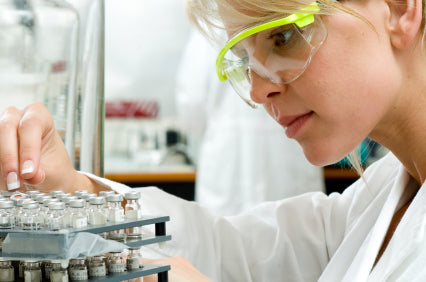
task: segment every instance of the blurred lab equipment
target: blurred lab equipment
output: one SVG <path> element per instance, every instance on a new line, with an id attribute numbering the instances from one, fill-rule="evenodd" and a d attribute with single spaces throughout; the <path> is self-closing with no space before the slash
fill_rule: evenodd
<path id="1" fill-rule="evenodd" d="M 185 156 L 181 153 L 185 140 L 185 136 L 176 120 L 176 112 L 174 99 L 175 89 L 175 79 L 179 63 L 179 59 L 189 33 L 189 25 L 184 14 L 184 1 L 152 1 L 130 0 L 118 1 L 111 0 L 105 1 L 106 15 L 105 89 L 106 109 L 105 132 L 105 170 L 107 174 L 128 173 L 139 173 L 176 172 L 194 170 L 184 164 Z M 140 28 L 150 26 L 155 26 L 155 28 Z"/>
<path id="2" fill-rule="evenodd" d="M 246 105 L 233 90 L 230 84 L 219 81 L 215 73 L 215 60 L 217 53 L 200 34 L 193 31 L 182 58 L 177 87 L 177 100 L 179 116 L 188 135 L 188 141 L 193 153 L 192 158 L 197 162 L 197 169 L 195 197 L 198 202 L 218 214 L 233 215 L 244 211 L 261 202 L 280 199 L 312 191 L 325 191 L 322 168 L 313 166 L 306 160 L 300 147 L 295 141 L 286 138 L 284 130 L 261 108 L 255 110 Z"/>
<path id="3" fill-rule="evenodd" d="M 170 120 L 158 118 L 159 105 L 156 101 L 147 99 L 132 100 L 110 100 L 105 103 L 105 112 L 106 116 L 105 125 L 105 158 L 109 159 L 106 165 L 106 171 L 112 171 L 123 170 L 133 166 L 139 169 L 152 169 L 169 165 L 180 165 L 184 164 L 188 165 L 193 164 L 186 153 L 186 142 L 185 135 L 176 123 Z"/>
<path id="4" fill-rule="evenodd" d="M 163 153 L 164 142 L 160 139 L 160 131 L 155 122 L 158 112 L 158 105 L 156 101 L 146 100 L 111 100 L 106 102 L 105 107 L 106 120 L 105 124 L 106 130 L 105 141 L 105 156 L 110 160 L 107 165 L 113 165 L 121 160 L 123 163 L 128 162 L 135 162 L 140 166 L 155 166 L 160 163 Z"/>
<path id="5" fill-rule="evenodd" d="M 52 114 L 56 129 L 60 134 L 76 169 L 103 175 L 103 82 L 104 68 L 103 64 L 104 42 L 104 9 L 102 0 L 80 0 L 76 1 L 60 0 L 2 0 L 0 4 L 0 91 L 1 111 L 10 106 L 21 108 L 35 101 L 43 102 Z"/>

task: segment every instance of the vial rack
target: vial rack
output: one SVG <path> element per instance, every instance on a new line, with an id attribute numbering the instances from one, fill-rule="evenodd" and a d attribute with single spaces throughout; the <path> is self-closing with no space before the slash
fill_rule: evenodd
<path id="1" fill-rule="evenodd" d="M 21 250 L 16 250 L 17 253 L 10 257 L 8 256 L 11 260 L 18 259 L 31 259 L 48 254 L 52 256 L 52 252 L 57 256 L 49 259 L 64 259 L 63 254 L 57 253 L 54 250 L 62 250 L 67 242 L 67 236 L 71 233 L 87 232 L 95 234 L 111 231 L 155 224 L 155 234 L 148 236 L 143 234 L 141 239 L 134 239 L 124 242 L 129 248 L 134 247 L 139 247 L 150 244 L 171 240 L 171 235 L 167 235 L 165 223 L 170 220 L 169 216 L 144 216 L 140 219 L 127 219 L 118 223 L 108 223 L 101 225 L 90 225 L 80 228 L 66 228 L 60 231 L 32 230 L 0 229 L 0 237 L 12 236 L 16 239 L 26 242 L 30 239 L 34 239 L 51 242 L 49 249 L 41 253 L 36 253 L 24 246 Z M 83 281 L 95 282 L 122 281 L 153 274 L 158 274 L 158 282 L 168 282 L 168 277 L 169 265 L 144 265 L 140 270 L 129 270 L 123 273 L 110 274 L 105 277 L 100 277 L 92 278 Z M 0 251 L 0 257 L 2 257 L 2 251 Z"/>

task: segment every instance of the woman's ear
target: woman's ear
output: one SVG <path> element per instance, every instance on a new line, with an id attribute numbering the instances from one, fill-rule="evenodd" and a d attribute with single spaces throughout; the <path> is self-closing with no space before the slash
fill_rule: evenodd
<path id="1" fill-rule="evenodd" d="M 390 38 L 392 43 L 394 47 L 401 49 L 408 47 L 413 41 L 416 37 L 419 31 L 421 25 L 423 12 L 422 7 L 422 0 L 389 0 L 387 1 L 390 11 L 390 16 L 388 24 L 389 29 L 390 33 Z"/>

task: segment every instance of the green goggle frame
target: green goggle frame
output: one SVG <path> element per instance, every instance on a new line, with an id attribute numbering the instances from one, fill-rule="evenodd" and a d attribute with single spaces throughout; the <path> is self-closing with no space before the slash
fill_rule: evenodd
<path id="1" fill-rule="evenodd" d="M 288 16 L 284 18 L 265 23 L 242 31 L 231 38 L 224 46 L 219 53 L 216 62 L 216 71 L 220 81 L 225 81 L 228 79 L 226 74 L 223 71 L 223 60 L 227 52 L 232 48 L 239 42 L 248 37 L 259 32 L 272 28 L 284 25 L 293 23 L 300 28 L 304 27 L 314 22 L 314 13 L 318 12 L 320 9 L 317 2 L 313 2 L 300 10 L 305 13 L 295 13 Z"/>

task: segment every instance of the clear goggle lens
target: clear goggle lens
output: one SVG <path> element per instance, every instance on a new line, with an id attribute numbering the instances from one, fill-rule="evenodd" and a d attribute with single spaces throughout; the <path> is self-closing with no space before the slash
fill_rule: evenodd
<path id="1" fill-rule="evenodd" d="M 239 96 L 251 106 L 256 108 L 257 104 L 251 100 L 251 93 L 253 89 L 253 82 L 252 78 L 255 74 L 274 83 L 281 84 L 287 84 L 297 79 L 306 69 L 315 53 L 327 37 L 327 31 L 319 16 L 315 16 L 315 20 L 310 24 L 300 28 L 295 24 L 288 24 L 264 30 L 249 36 L 240 41 L 227 51 L 222 62 L 222 70 L 229 80 Z"/>

